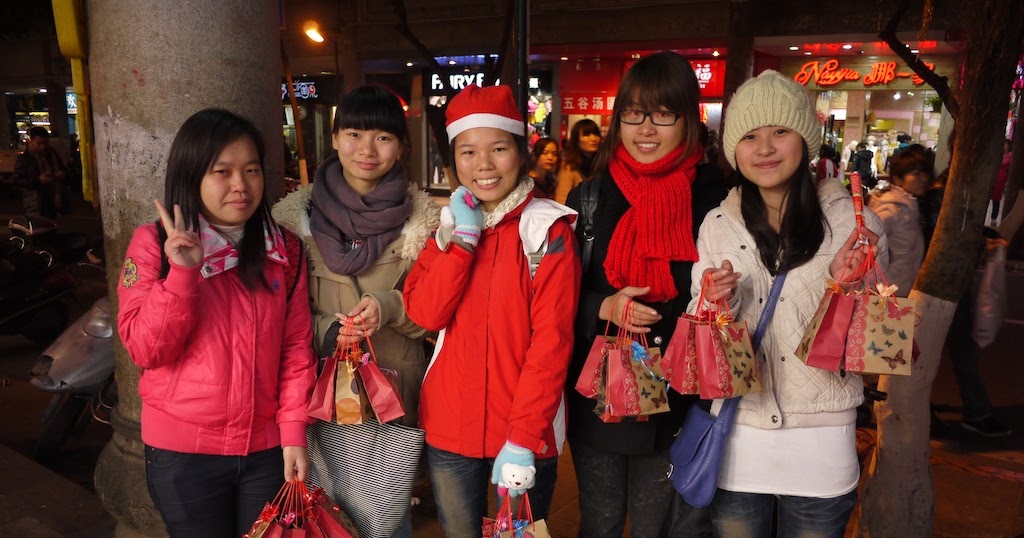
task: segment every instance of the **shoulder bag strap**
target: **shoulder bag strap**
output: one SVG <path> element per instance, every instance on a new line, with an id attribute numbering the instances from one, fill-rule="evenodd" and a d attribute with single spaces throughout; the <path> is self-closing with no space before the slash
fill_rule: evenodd
<path id="1" fill-rule="evenodd" d="M 582 266 L 584 273 L 588 270 L 592 256 L 594 236 L 594 215 L 597 208 L 600 189 L 600 179 L 596 178 L 584 182 L 581 186 L 581 199 L 580 226 L 583 231 L 583 242 L 581 250 Z"/>
<path id="2" fill-rule="evenodd" d="M 772 317 L 788 272 L 784 271 L 775 276 L 774 280 L 767 300 L 763 309 L 754 333 L 752 335 L 752 345 L 755 355 L 759 349 L 762 339 Z M 737 397 L 725 399 L 718 414 L 721 417 L 730 424 L 733 422 L 735 413 L 741 398 Z"/>

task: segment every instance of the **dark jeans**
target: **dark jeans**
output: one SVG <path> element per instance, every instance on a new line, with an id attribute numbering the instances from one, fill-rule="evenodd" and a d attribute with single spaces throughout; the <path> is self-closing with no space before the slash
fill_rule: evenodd
<path id="1" fill-rule="evenodd" d="M 852 508 L 856 502 L 856 490 L 838 497 L 824 499 L 818 498 L 732 492 L 718 489 L 712 502 L 711 508 L 716 536 L 726 538 L 768 538 L 772 536 L 772 521 L 777 511 L 777 538 L 843 538 Z"/>
<path id="2" fill-rule="evenodd" d="M 247 456 L 223 456 L 182 453 L 145 446 L 147 483 L 150 495 L 166 526 L 171 538 L 211 538 L 238 537 L 247 533 L 267 502 L 273 499 L 283 484 L 284 467 L 282 451 L 280 447 L 254 453 Z"/>
<path id="3" fill-rule="evenodd" d="M 959 302 L 949 329 L 946 342 L 948 354 L 954 368 L 955 377 L 959 387 L 963 409 L 962 418 L 967 421 L 980 420 L 991 416 L 991 403 L 979 370 L 979 362 L 981 350 L 972 337 L 972 313 L 971 309 L 972 295 L 968 291 Z"/>
<path id="4" fill-rule="evenodd" d="M 696 537 L 711 536 L 710 515 L 707 510 L 695 508 L 683 502 L 667 478 L 670 467 L 668 448 L 650 455 L 628 455 L 605 452 L 580 441 L 570 443 L 579 491 L 580 525 L 579 537 L 584 538 L 620 538 L 623 534 L 628 511 L 631 537 Z"/>
<path id="5" fill-rule="evenodd" d="M 487 513 L 488 487 L 494 487 L 490 482 L 494 458 L 471 458 L 426 445 L 431 482 L 440 522 L 447 538 L 461 538 L 480 537 L 482 533 L 482 518 L 496 515 Z M 547 518 L 557 477 L 557 457 L 535 459 L 536 475 L 535 486 L 528 491 L 530 506 L 535 520 Z M 513 499 L 513 514 L 518 510 L 517 500 L 522 498 Z M 502 499 L 498 498 L 497 505 L 501 504 Z"/>

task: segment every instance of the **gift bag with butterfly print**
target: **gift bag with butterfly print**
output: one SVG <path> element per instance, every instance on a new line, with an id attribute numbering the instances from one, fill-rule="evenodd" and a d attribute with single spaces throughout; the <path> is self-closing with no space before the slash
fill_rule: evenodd
<path id="1" fill-rule="evenodd" d="M 602 419 L 617 419 L 648 416 L 669 411 L 665 384 L 660 365 L 661 357 L 659 348 L 648 348 L 644 334 L 631 341 L 629 347 L 613 349 L 609 352 L 604 410 L 601 414 Z"/>
<path id="2" fill-rule="evenodd" d="M 756 374 L 756 363 L 748 329 L 746 322 L 734 319 L 725 300 L 708 304 L 702 298 L 711 285 L 710 277 L 705 277 L 697 304 L 698 312 L 688 321 L 693 327 L 693 352 L 697 375 L 697 389 L 702 399 L 732 398 L 762 389 Z M 681 334 L 673 334 L 673 342 Z"/>
<path id="3" fill-rule="evenodd" d="M 914 331 L 916 322 L 916 303 L 910 298 L 897 298 L 889 294 L 864 293 L 856 296 L 847 341 L 844 367 L 846 371 L 863 374 L 911 375 Z"/>

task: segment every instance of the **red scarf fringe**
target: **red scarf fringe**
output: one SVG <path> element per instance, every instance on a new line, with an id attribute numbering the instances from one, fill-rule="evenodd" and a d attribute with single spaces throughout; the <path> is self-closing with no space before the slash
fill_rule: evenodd
<path id="1" fill-rule="evenodd" d="M 655 163 L 642 164 L 631 157 L 621 143 L 609 163 L 611 175 L 631 206 L 624 214 L 613 232 L 604 266 L 609 283 L 618 290 L 628 286 L 651 287 L 650 293 L 644 297 L 646 301 L 657 302 L 673 299 L 678 295 L 669 265 L 669 261 L 697 261 L 698 255 L 692 231 L 693 224 L 691 187 L 696 175 L 696 167 L 704 152 L 698 148 L 688 157 L 681 161 L 682 145 Z"/>

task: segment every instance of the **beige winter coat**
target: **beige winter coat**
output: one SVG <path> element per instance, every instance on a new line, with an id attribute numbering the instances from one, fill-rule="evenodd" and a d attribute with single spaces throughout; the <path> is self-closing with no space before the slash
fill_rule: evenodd
<path id="1" fill-rule="evenodd" d="M 427 239 L 439 223 L 439 207 L 425 194 L 410 185 L 409 192 L 413 199 L 413 210 L 399 237 L 388 246 L 372 267 L 358 277 L 333 273 L 327 267 L 310 231 L 309 208 L 312 187 L 300 188 L 273 206 L 272 214 L 276 221 L 301 237 L 305 244 L 309 262 L 310 278 L 309 282 L 314 326 L 314 346 L 321 357 L 329 355 L 334 349 L 323 349 L 323 338 L 336 319 L 335 313 L 347 313 L 365 296 L 371 297 L 378 303 L 380 314 L 380 329 L 371 338 L 371 343 L 381 367 L 398 372 L 398 386 L 403 398 L 405 414 L 400 423 L 414 427 L 418 420 L 418 405 L 420 388 L 427 364 L 422 341 L 427 332 L 407 318 L 402 299 L 402 289 L 407 272 L 413 265 Z"/>
<path id="2" fill-rule="evenodd" d="M 818 184 L 818 198 L 827 221 L 825 239 L 817 254 L 804 265 L 789 271 L 773 316 L 763 339 L 757 361 L 758 375 L 764 390 L 743 396 L 739 406 L 736 422 L 764 429 L 771 429 L 849 424 L 854 422 L 855 407 L 863 401 L 861 376 L 848 373 L 841 374 L 806 366 L 794 353 L 824 294 L 832 260 L 856 226 L 851 196 L 837 179 L 827 179 Z M 699 261 L 693 265 L 691 295 L 698 298 L 703 270 L 719 266 L 726 258 L 742 276 L 730 306 L 736 318 L 747 322 L 750 331 L 754 331 L 774 278 L 763 266 L 754 240 L 745 227 L 740 208 L 740 190 L 736 188 L 731 191 L 720 207 L 707 213 L 698 235 Z M 870 210 L 864 209 L 865 224 L 879 235 L 878 258 L 883 270 L 888 258 L 886 237 L 880 220 Z M 692 312 L 697 308 L 695 298 L 687 309 Z"/>

